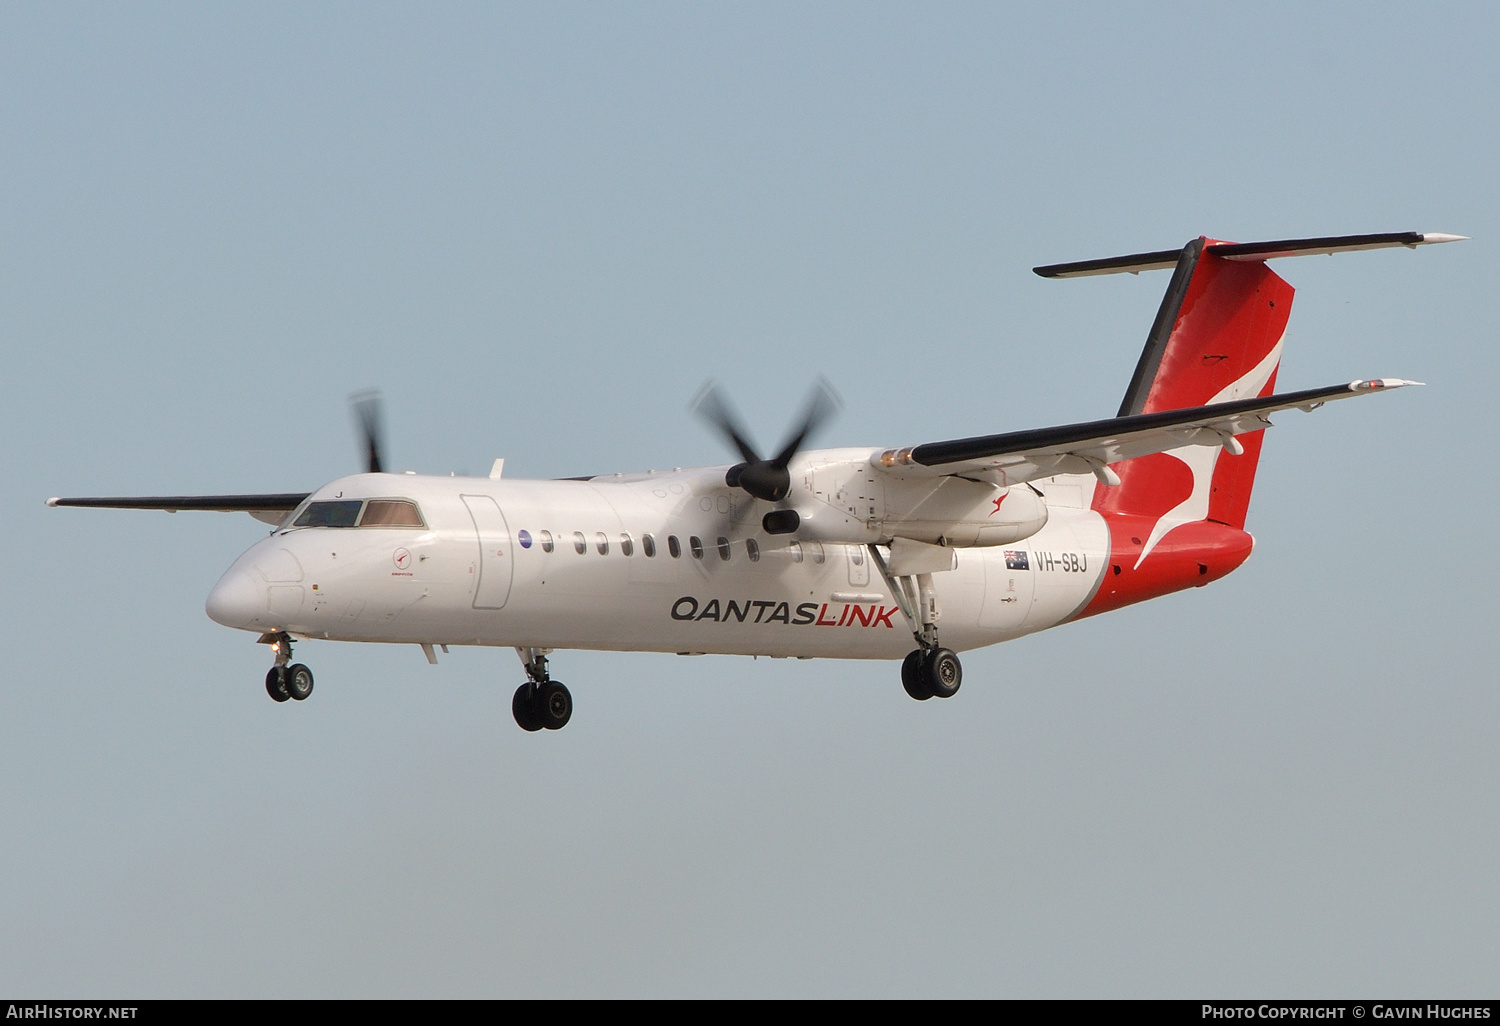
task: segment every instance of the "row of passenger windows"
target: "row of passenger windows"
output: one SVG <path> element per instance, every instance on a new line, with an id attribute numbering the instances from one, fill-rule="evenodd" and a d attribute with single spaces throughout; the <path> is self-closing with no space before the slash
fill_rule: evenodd
<path id="1" fill-rule="evenodd" d="M 576 553 L 585 555 L 591 546 L 599 555 L 607 555 L 611 547 L 610 537 L 603 532 L 596 532 L 591 540 L 581 531 L 572 532 L 570 538 L 554 537 L 550 531 L 542 530 L 534 536 L 524 528 L 516 535 L 523 550 L 536 545 L 545 553 L 551 553 L 561 544 L 569 542 Z M 801 563 L 810 555 L 813 563 L 824 563 L 825 554 L 821 544 L 814 542 L 807 543 L 805 552 L 803 543 L 793 541 L 788 547 L 793 562 Z M 646 558 L 655 558 L 659 552 L 656 537 L 649 533 L 641 536 L 639 549 Z M 708 551 L 703 540 L 697 536 L 689 536 L 686 544 L 693 559 L 703 560 Z M 727 537 L 716 538 L 714 547 L 720 560 L 726 562 L 732 560 L 734 547 Z M 628 557 L 635 553 L 635 540 L 631 534 L 622 532 L 617 537 L 618 551 Z M 675 560 L 683 555 L 683 545 L 676 535 L 667 535 L 666 540 L 666 553 Z M 761 548 L 755 539 L 746 539 L 744 543 L 745 554 L 752 563 L 761 560 Z"/>
<path id="2" fill-rule="evenodd" d="M 292 527 L 329 527 L 334 528 L 395 527 L 422 528 L 426 525 L 415 502 L 405 499 L 351 499 L 310 502 L 302 509 L 293 523 Z M 787 546 L 793 562 L 802 563 L 810 555 L 813 564 L 821 564 L 826 560 L 822 545 L 816 542 L 803 543 L 794 541 Z M 562 539 L 545 530 L 539 531 L 535 537 L 524 529 L 517 533 L 521 546 L 528 549 L 537 543 L 543 552 L 552 553 Z M 688 536 L 687 547 L 694 559 L 703 560 L 708 552 L 704 542 L 699 536 Z M 715 541 L 714 547 L 720 560 L 726 562 L 733 558 L 733 546 L 728 538 L 720 536 Z M 640 547 L 644 557 L 653 558 L 659 553 L 656 538 L 650 533 L 641 536 Z M 619 533 L 617 540 L 619 552 L 628 557 L 635 553 L 635 540 L 630 533 Z M 591 543 L 583 531 L 574 531 L 570 539 L 573 549 L 581 555 L 588 551 Z M 593 535 L 592 546 L 600 555 L 607 555 L 611 547 L 610 537 L 601 531 Z M 668 556 L 675 559 L 683 555 L 682 543 L 675 534 L 665 537 Z M 758 562 L 762 555 L 757 540 L 751 538 L 744 541 L 745 554 L 751 562 Z"/>

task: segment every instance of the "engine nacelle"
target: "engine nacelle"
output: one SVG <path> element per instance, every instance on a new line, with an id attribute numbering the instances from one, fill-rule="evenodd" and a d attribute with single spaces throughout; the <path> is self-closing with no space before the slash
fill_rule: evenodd
<path id="1" fill-rule="evenodd" d="M 1010 544 L 1028 537 L 1041 530 L 1048 520 L 1048 508 L 1042 497 L 1025 485 L 1001 486 L 954 477 L 905 479 L 888 488 L 889 510 L 885 528 L 893 536 L 955 547 L 977 547 Z"/>
<path id="2" fill-rule="evenodd" d="M 794 490 L 798 535 L 831 543 L 884 544 L 898 538 L 951 547 L 1008 545 L 1034 534 L 1047 524 L 1048 510 L 1044 499 L 1026 484 L 1007 486 L 955 476 L 901 477 L 871 466 L 867 450 L 854 458 L 823 459 L 797 468 L 801 487 Z"/>

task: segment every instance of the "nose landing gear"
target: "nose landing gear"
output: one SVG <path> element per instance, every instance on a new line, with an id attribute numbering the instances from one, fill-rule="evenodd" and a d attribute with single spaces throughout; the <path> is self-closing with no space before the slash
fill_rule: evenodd
<path id="1" fill-rule="evenodd" d="M 283 631 L 262 636 L 258 643 L 273 644 L 275 651 L 275 664 L 267 673 L 265 684 L 267 692 L 273 701 L 280 703 L 290 700 L 303 701 L 311 695 L 314 685 L 313 673 L 305 664 L 291 663 L 292 642 L 290 636 Z"/>
<path id="2" fill-rule="evenodd" d="M 517 723 L 522 729 L 531 732 L 543 729 L 558 730 L 569 722 L 573 708 L 571 694 L 562 683 L 551 680 L 548 673 L 546 655 L 548 650 L 532 648 L 517 648 L 529 680 L 518 687 L 513 697 L 512 710 Z"/>

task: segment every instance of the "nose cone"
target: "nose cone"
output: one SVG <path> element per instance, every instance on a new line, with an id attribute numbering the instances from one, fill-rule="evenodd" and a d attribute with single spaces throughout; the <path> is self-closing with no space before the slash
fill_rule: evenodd
<path id="1" fill-rule="evenodd" d="M 250 629 L 258 617 L 267 611 L 267 597 L 265 586 L 250 572 L 237 566 L 226 572 L 208 595 L 205 605 L 206 614 L 216 622 L 227 627 L 243 629 Z"/>

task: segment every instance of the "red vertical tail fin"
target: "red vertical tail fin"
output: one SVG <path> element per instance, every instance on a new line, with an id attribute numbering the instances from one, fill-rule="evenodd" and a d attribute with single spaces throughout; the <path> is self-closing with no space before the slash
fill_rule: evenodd
<path id="1" fill-rule="evenodd" d="M 1261 261 L 1232 260 L 1214 253 L 1214 241 L 1200 238 L 1184 247 L 1120 410 L 1121 416 L 1194 407 L 1272 394 L 1294 290 Z M 1097 488 L 1093 506 L 1101 512 L 1138 514 L 1182 520 L 1206 519 L 1243 529 L 1264 434 L 1256 432 L 1237 437 L 1243 451 L 1237 455 L 1218 447 L 1196 446 L 1115 464 L 1121 485 Z"/>
<path id="2" fill-rule="evenodd" d="M 1432 233 L 1400 232 L 1236 244 L 1199 237 L 1182 248 L 1034 268 L 1042 277 L 1061 278 L 1176 268 L 1118 415 L 1124 416 L 1198 407 L 1273 394 L 1294 289 L 1264 265 L 1271 258 L 1417 246 L 1461 240 L 1461 236 Z M 1105 519 L 1110 539 L 1109 561 L 1099 589 L 1079 615 L 1084 616 L 1216 579 L 1236 568 L 1249 555 L 1254 541 L 1243 530 L 1264 434 L 1255 430 L 1208 445 L 1193 441 L 1180 448 L 1111 464 L 1119 485 L 1097 484 L 1092 505 Z"/>

